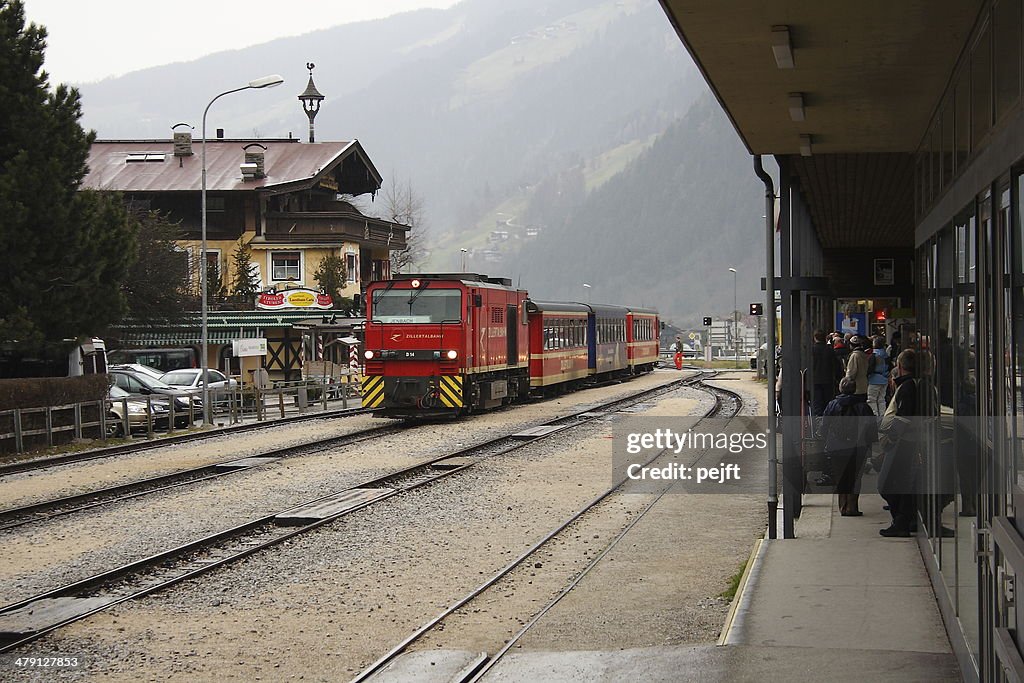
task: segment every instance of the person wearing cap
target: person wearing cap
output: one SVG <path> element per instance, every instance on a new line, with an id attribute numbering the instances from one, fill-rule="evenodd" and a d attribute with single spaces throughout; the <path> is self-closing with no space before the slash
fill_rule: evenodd
<path id="1" fill-rule="evenodd" d="M 855 381 L 844 377 L 840 382 L 839 393 L 828 405 L 823 413 L 819 435 L 825 442 L 825 452 L 828 457 L 829 467 L 839 473 L 835 486 L 835 492 L 838 496 L 841 516 L 862 516 L 859 506 L 859 496 L 861 489 L 861 479 L 865 461 L 873 443 L 877 440 L 877 427 L 874 415 L 867 403 L 854 395 Z"/>
<path id="2" fill-rule="evenodd" d="M 866 339 L 860 335 L 852 335 L 849 341 L 850 354 L 846 366 L 845 378 L 850 379 L 856 383 L 854 395 L 860 397 L 867 402 L 868 394 L 868 374 L 869 364 L 868 357 L 864 350 L 866 345 Z"/>

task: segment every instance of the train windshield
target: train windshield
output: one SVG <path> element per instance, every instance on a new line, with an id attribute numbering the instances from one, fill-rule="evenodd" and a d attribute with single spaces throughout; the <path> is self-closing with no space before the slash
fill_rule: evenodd
<path id="1" fill-rule="evenodd" d="M 428 323 L 457 322 L 461 320 L 462 304 L 462 295 L 460 289 L 424 288 L 422 289 L 399 289 L 379 290 L 373 293 L 372 316 L 373 321 L 385 323 Z"/>

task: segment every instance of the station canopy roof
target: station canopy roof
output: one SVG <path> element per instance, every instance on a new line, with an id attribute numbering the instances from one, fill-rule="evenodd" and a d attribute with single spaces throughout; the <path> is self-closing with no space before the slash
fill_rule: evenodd
<path id="1" fill-rule="evenodd" d="M 296 329 L 310 320 L 311 312 L 305 308 L 285 311 L 236 311 L 230 312 L 212 311 L 207 315 L 208 341 L 212 344 L 226 344 L 235 339 L 261 338 L 266 336 L 268 330 Z M 135 323 L 129 321 L 117 327 L 113 335 L 122 346 L 145 347 L 197 345 L 201 343 L 201 313 L 190 313 L 171 323 Z M 336 311 L 323 311 L 330 316 Z"/>
<path id="2" fill-rule="evenodd" d="M 858 2 L 822 2 L 818 0 L 660 0 L 664 10 L 751 154 L 789 156 L 801 181 L 823 246 L 913 246 L 913 153 L 917 150 L 983 4 L 982 0 L 866 0 Z M 793 68 L 779 68 L 773 49 L 783 26 L 787 29 Z M 793 121 L 790 115 L 790 94 L 803 95 L 804 121 Z M 812 156 L 801 156 L 801 134 L 811 135 Z"/>

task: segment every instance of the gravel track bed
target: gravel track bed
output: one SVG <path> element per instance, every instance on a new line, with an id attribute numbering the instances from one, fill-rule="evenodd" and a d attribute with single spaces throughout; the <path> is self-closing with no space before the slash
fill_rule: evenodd
<path id="1" fill-rule="evenodd" d="M 267 466 L 77 514 L 0 532 L 0 540 L 7 551 L 0 565 L 0 604 L 8 604 L 239 524 L 351 486 L 444 453 L 598 402 L 640 390 L 644 379 L 652 387 L 666 379 L 649 377 L 631 383 L 574 394 L 564 399 L 483 415 L 457 425 L 446 423 L 422 425 L 402 433 L 350 446 L 343 451 L 297 456 Z"/>
<path id="2" fill-rule="evenodd" d="M 609 650 L 716 641 L 731 602 L 721 595 L 749 555 L 751 544 L 764 530 L 764 498 L 753 495 L 686 494 L 679 491 L 663 496 L 587 576 L 519 641 L 512 651 Z M 413 646 L 411 651 L 443 649 L 496 652 L 541 609 L 559 594 L 606 546 L 656 498 L 652 493 L 631 493 L 629 483 L 556 537 L 553 542 L 482 595 L 450 617 Z M 741 414 L 754 414 L 763 402 L 754 392 L 722 381 L 721 385 L 744 395 L 745 406 Z M 667 400 L 642 413 L 644 417 L 681 415 L 675 400 Z M 694 414 L 707 410 L 714 400 L 704 394 Z"/>
<path id="3" fill-rule="evenodd" d="M 18 473 L 3 477 L 0 481 L 0 507 L 11 508 L 125 483 L 256 454 L 269 449 L 300 445 L 309 441 L 312 437 L 323 438 L 348 434 L 382 424 L 367 414 L 294 423 L 234 434 L 228 432 L 213 438 L 162 447 L 145 451 L 56 466 L 43 471 Z"/>
<path id="4" fill-rule="evenodd" d="M 109 680 L 162 680 L 168 678 L 262 680 L 298 679 L 335 681 L 355 673 L 424 621 L 494 572 L 610 484 L 611 427 L 603 420 L 510 454 L 490 460 L 452 478 L 396 498 L 216 572 L 135 603 L 126 603 L 73 625 L 30 646 L 35 652 L 82 652 L 89 662 L 85 670 Z M 463 422 L 453 434 L 452 424 L 438 429 L 449 441 L 479 427 L 495 429 L 496 422 L 531 409 L 554 414 L 552 402 Z M 654 383 L 678 377 L 677 373 L 657 373 L 646 381 Z M 617 391 L 637 390 L 643 378 Z M 586 392 L 590 402 L 605 398 Z"/>

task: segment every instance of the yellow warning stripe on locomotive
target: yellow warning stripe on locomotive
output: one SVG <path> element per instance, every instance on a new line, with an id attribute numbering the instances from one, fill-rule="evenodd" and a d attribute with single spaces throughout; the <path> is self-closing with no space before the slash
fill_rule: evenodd
<path id="1" fill-rule="evenodd" d="M 375 408 L 379 406 L 383 403 L 384 395 L 384 376 L 364 376 L 362 379 L 362 406 L 365 408 Z"/>
<path id="2" fill-rule="evenodd" d="M 463 407 L 464 403 L 463 396 L 463 377 L 457 375 L 447 376 L 448 375 L 439 377 L 439 397 L 441 402 L 445 407 L 452 408 L 458 408 Z"/>

